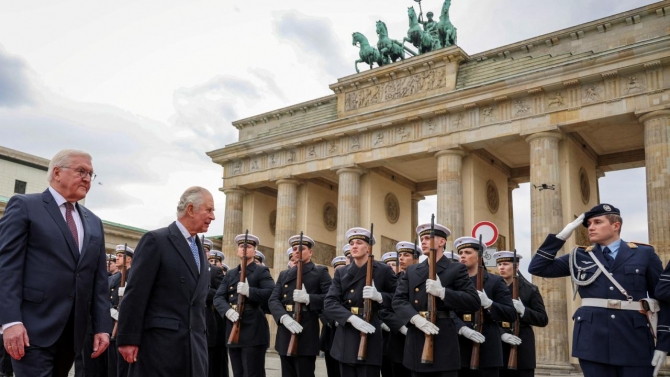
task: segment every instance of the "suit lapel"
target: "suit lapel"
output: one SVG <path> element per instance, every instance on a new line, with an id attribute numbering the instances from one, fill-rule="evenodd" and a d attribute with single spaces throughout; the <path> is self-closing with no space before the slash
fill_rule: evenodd
<path id="1" fill-rule="evenodd" d="M 80 261 L 83 260 L 84 255 L 87 249 L 88 244 L 90 239 L 90 231 L 91 227 L 89 222 L 87 210 L 82 206 L 81 207 L 77 202 L 76 206 L 84 231 L 84 236 L 80 254 Z"/>
<path id="2" fill-rule="evenodd" d="M 196 281 L 199 279 L 198 270 L 189 245 L 181 232 L 174 221 L 168 228 L 170 234 L 169 238 L 174 247 L 177 252 L 187 265 L 189 270 Z M 202 269 L 202 263 L 201 266 Z"/>
<path id="3" fill-rule="evenodd" d="M 43 192 L 42 198 L 43 197 L 44 204 L 47 211 L 50 215 L 64 236 L 75 262 L 79 260 L 80 254 L 71 231 L 70 231 L 64 218 L 61 212 L 49 190 L 48 189 Z"/>
<path id="4" fill-rule="evenodd" d="M 627 243 L 620 239 L 620 245 L 615 259 L 613 263 L 610 267 L 610 272 L 615 270 L 625 263 L 626 260 L 633 256 L 634 253 L 627 244 Z"/>

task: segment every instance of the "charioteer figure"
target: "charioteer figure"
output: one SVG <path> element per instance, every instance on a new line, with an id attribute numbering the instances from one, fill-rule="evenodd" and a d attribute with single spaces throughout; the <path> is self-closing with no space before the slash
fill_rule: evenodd
<path id="1" fill-rule="evenodd" d="M 350 266 L 336 269 L 334 278 L 325 300 L 325 316 L 328 320 L 337 322 L 334 339 L 331 349 L 331 354 L 340 364 L 340 372 L 342 376 L 379 376 L 382 363 L 382 335 L 381 322 L 377 315 L 378 311 L 383 308 L 389 309 L 396 286 L 396 275 L 390 267 L 373 259 L 371 255 L 375 241 L 370 231 L 363 228 L 351 228 L 346 233 L 352 258 Z M 361 347 L 363 338 L 367 338 L 367 344 Z M 365 300 L 369 300 L 366 306 Z"/>
<path id="2" fill-rule="evenodd" d="M 522 256 L 515 253 L 511 251 L 500 251 L 493 254 L 498 270 L 513 297 L 513 305 L 517 313 L 519 326 L 518 335 L 514 335 L 515 322 L 500 322 L 504 367 L 500 371 L 500 377 L 533 377 L 536 366 L 536 356 L 534 332 L 532 326 L 545 327 L 548 323 L 548 318 L 542 297 L 537 286 L 526 280 L 518 270 L 518 264 Z M 516 369 L 510 369 L 510 349 L 516 345 Z M 518 284 L 518 298 L 514 300 L 514 284 Z M 515 271 L 517 274 L 515 280 Z"/>
<path id="3" fill-rule="evenodd" d="M 403 274 L 393 300 L 393 309 L 397 316 L 407 326 L 403 360 L 403 365 L 411 371 L 413 376 L 457 376 L 460 365 L 457 330 L 451 317 L 453 311 L 475 311 L 479 306 L 479 300 L 474 286 L 467 273 L 466 267 L 447 258 L 442 254 L 451 231 L 441 224 L 434 224 L 433 229 L 434 238 L 431 243 L 431 223 L 419 225 L 416 229 L 423 255 L 429 256 L 432 242 L 435 255 L 435 280 L 429 278 L 429 260 L 406 267 L 407 271 Z M 431 363 L 422 361 L 427 335 L 432 337 Z M 429 320 L 428 305 L 431 295 L 435 297 L 435 324 Z"/>
<path id="4" fill-rule="evenodd" d="M 283 377 L 313 377 L 315 373 L 315 362 L 319 352 L 319 315 L 323 310 L 324 298 L 330 287 L 332 279 L 329 274 L 327 267 L 314 264 L 312 260 L 314 242 L 310 237 L 297 235 L 289 238 L 288 242 L 292 248 L 292 255 L 296 257 L 295 266 L 281 272 L 269 300 L 269 309 L 278 326 L 275 344 L 275 348 L 280 357 Z M 302 287 L 297 286 L 298 270 L 302 270 Z M 290 349 L 292 337 L 298 343 Z M 300 317 L 298 322 L 297 310 L 300 310 Z M 299 267 L 300 257 L 303 265 Z"/>
<path id="5" fill-rule="evenodd" d="M 663 269 L 659 258 L 652 246 L 635 242 L 625 242 L 620 237 L 622 222 L 619 209 L 609 204 L 599 204 L 570 223 L 559 234 L 549 234 L 530 263 L 529 272 L 534 275 L 548 278 L 570 276 L 573 284 L 582 299 L 581 305 L 573 315 L 574 324 L 572 356 L 578 358 L 585 377 L 608 376 L 656 376 L 670 348 L 668 331 L 658 331 L 656 346 L 654 342 L 654 322 L 658 319 L 659 329 L 667 329 L 669 324 L 667 317 L 670 312 L 666 303 L 661 302 L 659 311 L 659 303 L 655 299 L 655 290 Z M 591 246 L 578 246 L 565 255 L 557 257 L 558 252 L 573 232 L 580 224 L 587 228 Z"/>

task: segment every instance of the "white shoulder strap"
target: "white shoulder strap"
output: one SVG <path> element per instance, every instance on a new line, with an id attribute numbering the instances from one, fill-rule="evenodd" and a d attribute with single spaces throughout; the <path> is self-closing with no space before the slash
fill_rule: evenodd
<path id="1" fill-rule="evenodd" d="M 632 301 L 632 296 L 629 296 L 627 292 L 613 277 L 604 267 L 597 257 L 596 257 L 592 251 L 588 253 L 597 265 L 599 269 L 603 271 L 604 274 L 617 288 L 627 299 L 628 301 Z"/>

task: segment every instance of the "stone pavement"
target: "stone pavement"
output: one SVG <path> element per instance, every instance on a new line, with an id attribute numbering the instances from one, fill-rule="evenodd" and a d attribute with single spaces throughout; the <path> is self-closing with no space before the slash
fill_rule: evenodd
<path id="1" fill-rule="evenodd" d="M 272 352 L 268 352 L 266 358 L 266 377 L 281 377 L 281 373 L 280 358 L 276 353 Z M 324 358 L 318 357 L 316 363 L 316 370 L 315 377 L 327 377 L 325 362 Z M 536 373 L 536 376 L 568 377 L 580 377 L 584 376 L 580 373 L 576 374 L 544 374 Z M 74 370 L 72 370 L 68 376 L 74 377 Z M 230 376 L 233 376 L 231 369 Z"/>

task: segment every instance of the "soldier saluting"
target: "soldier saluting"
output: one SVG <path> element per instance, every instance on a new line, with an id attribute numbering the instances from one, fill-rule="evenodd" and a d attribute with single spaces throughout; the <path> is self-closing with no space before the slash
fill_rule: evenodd
<path id="1" fill-rule="evenodd" d="M 668 332 L 659 332 L 656 346 L 645 315 L 640 313 L 641 306 L 640 300 L 655 297 L 655 289 L 662 271 L 662 264 L 653 247 L 649 245 L 622 241 L 620 237 L 622 222 L 619 209 L 609 204 L 599 204 L 570 223 L 559 234 L 549 234 L 532 259 L 529 268 L 531 274 L 542 277 L 557 277 L 570 276 L 582 299 L 582 304 L 573 315 L 574 324 L 572 356 L 578 358 L 585 377 L 610 376 L 655 376 L 669 349 Z M 593 245 L 588 247 L 578 246 L 566 255 L 555 257 L 572 233 L 580 224 L 587 228 L 589 240 Z M 665 317 L 670 311 L 665 306 L 660 312 L 660 324 L 669 325 Z M 654 310 L 657 303 L 653 299 L 650 304 Z"/>
<path id="2" fill-rule="evenodd" d="M 434 245 L 436 249 L 436 280 L 429 279 L 429 260 L 408 266 L 399 283 L 393 302 L 394 312 L 402 322 L 408 324 L 404 350 L 403 365 L 411 371 L 413 376 L 431 375 L 448 376 L 456 376 L 460 367 L 457 330 L 450 316 L 453 310 L 474 311 L 479 307 L 479 300 L 474 286 L 468 275 L 466 268 L 462 264 L 456 263 L 445 257 L 442 253 L 451 231 L 441 224 L 434 224 Z M 423 255 L 429 255 L 430 251 L 431 223 L 418 226 L 416 232 L 420 239 Z M 421 357 L 427 335 L 433 335 L 434 353 L 435 357 L 432 363 L 421 363 Z M 436 323 L 432 323 L 427 319 L 429 295 L 436 296 Z"/>
<path id="3" fill-rule="evenodd" d="M 298 267 L 296 266 L 281 272 L 269 301 L 269 308 L 271 313 L 278 325 L 275 347 L 281 359 L 282 375 L 286 377 L 299 376 L 314 376 L 316 357 L 319 353 L 319 315 L 323 309 L 323 302 L 332 280 L 326 267 L 317 265 L 311 261 L 314 242 L 311 238 L 306 236 L 296 235 L 287 240 L 292 247 L 292 254 L 297 258 L 302 257 L 302 287 L 296 287 Z M 293 334 L 298 334 L 296 354 L 289 355 L 289 344 Z M 301 303 L 301 314 L 299 323 L 294 319 L 297 307 L 296 303 Z"/>

